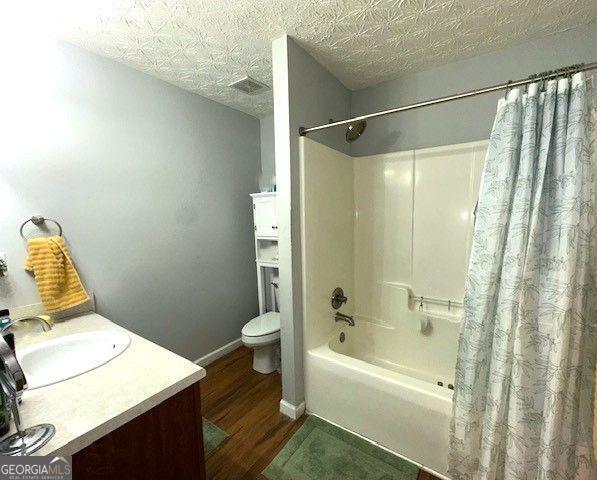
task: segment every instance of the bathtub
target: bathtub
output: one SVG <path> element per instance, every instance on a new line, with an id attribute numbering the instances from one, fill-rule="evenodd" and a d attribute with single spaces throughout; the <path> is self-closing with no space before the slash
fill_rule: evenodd
<path id="1" fill-rule="evenodd" d="M 433 317 L 430 332 L 421 333 L 419 312 L 403 310 L 393 322 L 381 323 L 355 315 L 355 326 L 337 323 L 327 343 L 305 351 L 306 402 L 308 412 L 361 436 L 407 459 L 439 477 L 446 478 L 449 427 L 452 405 L 452 385 L 454 378 L 459 322 Z"/>
<path id="2" fill-rule="evenodd" d="M 461 145 L 420 153 L 418 164 L 413 151 L 363 158 L 353 158 L 304 137 L 300 137 L 300 202 L 303 365 L 306 408 L 308 412 L 366 438 L 445 479 L 453 391 L 447 387 L 453 383 L 458 344 L 460 308 L 472 218 L 457 224 L 447 220 L 430 230 L 416 225 L 415 218 L 426 218 L 428 210 L 415 211 L 415 178 L 435 178 L 419 172 L 421 168 L 444 169 L 447 176 L 455 170 L 449 166 L 452 159 L 468 155 L 468 184 L 473 185 L 477 162 L 482 165 L 480 144 Z M 458 230 L 459 241 L 454 244 L 447 263 L 427 240 L 449 228 Z M 335 322 L 330 297 L 336 287 L 342 287 L 348 300 L 339 310 L 355 317 L 355 327 Z M 416 191 L 425 199 L 435 192 L 436 185 L 426 183 Z M 433 314 L 429 328 L 421 329 L 421 318 Z M 462 199 L 464 210 L 467 199 L 477 198 L 470 190 Z M 427 299 L 414 302 L 414 293 Z M 424 201 L 418 209 L 432 205 Z M 460 175 L 451 184 L 459 185 Z M 440 299 L 452 300 L 443 304 Z"/>

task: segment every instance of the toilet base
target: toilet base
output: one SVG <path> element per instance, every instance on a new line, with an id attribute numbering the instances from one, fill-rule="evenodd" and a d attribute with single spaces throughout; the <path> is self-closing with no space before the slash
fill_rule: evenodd
<path id="1" fill-rule="evenodd" d="M 258 372 L 264 374 L 268 374 L 273 372 L 278 369 L 277 352 L 277 344 L 254 348 L 253 355 L 253 369 Z"/>

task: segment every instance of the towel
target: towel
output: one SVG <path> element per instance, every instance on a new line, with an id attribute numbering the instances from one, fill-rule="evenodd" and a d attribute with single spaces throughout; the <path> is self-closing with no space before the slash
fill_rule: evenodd
<path id="1" fill-rule="evenodd" d="M 25 265 L 25 269 L 34 273 L 41 299 L 46 312 L 51 313 L 59 312 L 81 304 L 89 300 L 89 296 L 85 290 L 71 260 L 68 250 L 63 238 L 59 236 L 28 239 L 28 257 Z"/>

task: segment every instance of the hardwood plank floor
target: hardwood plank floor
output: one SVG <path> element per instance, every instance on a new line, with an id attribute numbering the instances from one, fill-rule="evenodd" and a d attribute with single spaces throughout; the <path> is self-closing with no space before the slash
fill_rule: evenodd
<path id="1" fill-rule="evenodd" d="M 281 397 L 281 379 L 277 372 L 268 375 L 260 374 L 252 369 L 252 350 L 245 347 L 241 347 L 211 364 L 206 368 L 207 376 L 201 383 L 202 414 L 230 436 L 213 452 L 206 459 L 207 479 L 215 480 L 267 479 L 260 473 L 273 459 L 293 434 L 300 428 L 306 417 L 293 422 L 279 412 L 279 404 Z"/>
<path id="2" fill-rule="evenodd" d="M 307 416 L 293 422 L 279 412 L 279 402 L 281 398 L 281 379 L 278 373 L 264 375 L 252 370 L 252 351 L 244 346 L 215 361 L 207 367 L 207 377 L 201 381 L 201 393 L 202 415 L 230 435 L 206 460 L 207 480 L 267 480 L 261 473 L 303 423 Z M 420 471 L 419 480 L 436 480 L 435 477 Z"/>

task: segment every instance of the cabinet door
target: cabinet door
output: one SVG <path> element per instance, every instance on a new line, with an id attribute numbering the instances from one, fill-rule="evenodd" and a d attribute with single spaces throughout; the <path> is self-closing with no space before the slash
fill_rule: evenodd
<path id="1" fill-rule="evenodd" d="M 277 220 L 275 204 L 275 198 L 271 197 L 270 198 L 256 199 L 254 205 L 254 216 L 255 234 L 259 237 L 277 237 Z"/>
<path id="2" fill-rule="evenodd" d="M 205 480 L 205 458 L 203 445 L 202 424 L 199 383 L 195 383 L 93 443 L 72 455 L 73 478 L 77 480 L 177 480 L 182 479 Z"/>

